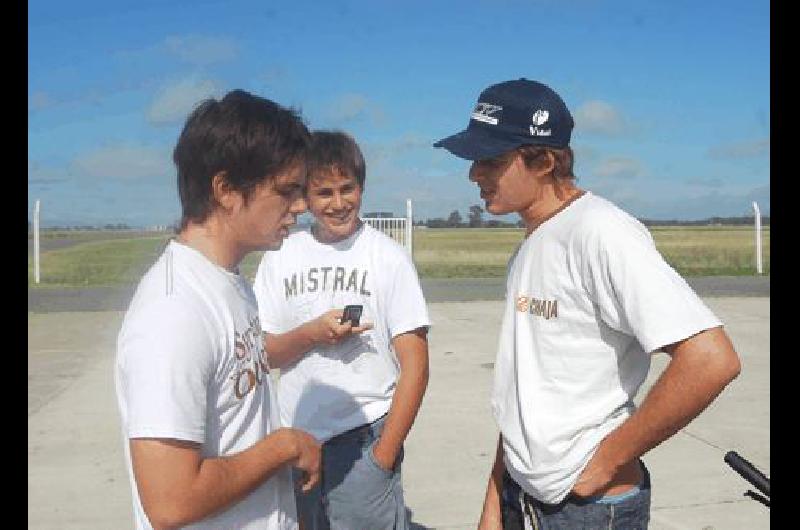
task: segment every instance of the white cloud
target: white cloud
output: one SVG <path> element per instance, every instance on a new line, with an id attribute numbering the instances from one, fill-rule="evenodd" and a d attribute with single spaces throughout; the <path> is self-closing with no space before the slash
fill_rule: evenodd
<path id="1" fill-rule="evenodd" d="M 170 154 L 164 150 L 140 145 L 125 144 L 101 148 L 79 156 L 72 163 L 72 172 L 78 176 L 96 179 L 113 179 L 128 180 L 155 177 L 166 177 L 174 173 Z"/>
<path id="2" fill-rule="evenodd" d="M 413 133 L 407 133 L 389 142 L 376 144 L 372 143 L 361 145 L 367 164 L 375 166 L 391 163 L 396 163 L 396 159 L 403 157 L 407 158 L 409 154 L 422 150 L 425 154 L 431 154 L 427 151 L 432 151 L 432 141 L 417 134 Z"/>
<path id="3" fill-rule="evenodd" d="M 278 85 L 286 82 L 289 77 L 288 69 L 283 66 L 273 66 L 266 69 L 257 79 L 266 85 L 271 86 Z"/>
<path id="4" fill-rule="evenodd" d="M 659 196 L 659 197 L 639 195 L 635 198 L 620 201 L 620 205 L 631 213 L 640 217 L 663 220 L 678 219 L 693 219 L 698 220 L 713 217 L 745 216 L 753 214 L 752 202 L 757 200 L 762 215 L 770 215 L 770 186 L 768 184 L 753 188 L 728 190 L 716 190 L 698 195 L 678 192 L 671 196 Z"/>
<path id="5" fill-rule="evenodd" d="M 62 182 L 67 180 L 70 177 L 64 169 L 50 166 L 46 166 L 34 160 L 28 159 L 28 185 L 39 186 L 52 184 Z"/>
<path id="6" fill-rule="evenodd" d="M 593 173 L 600 177 L 625 178 L 634 178 L 645 174 L 644 168 L 639 161 L 630 158 L 618 157 L 604 159 L 595 167 Z"/>
<path id="7" fill-rule="evenodd" d="M 712 147 L 708 150 L 709 157 L 713 159 L 732 159 L 753 158 L 770 155 L 770 138 L 762 139 L 725 144 Z"/>
<path id="8" fill-rule="evenodd" d="M 191 78 L 185 78 L 162 87 L 147 111 L 147 120 L 153 125 L 168 125 L 183 122 L 199 102 L 210 97 L 218 96 L 221 90 L 214 81 Z"/>
<path id="9" fill-rule="evenodd" d="M 722 186 L 724 182 L 721 178 L 709 177 L 694 177 L 686 180 L 686 183 L 695 186 L 704 187 L 708 187 L 717 188 Z"/>
<path id="10" fill-rule="evenodd" d="M 618 135 L 624 132 L 628 129 L 625 119 L 620 112 L 609 103 L 599 100 L 593 100 L 585 103 L 574 112 L 575 126 L 577 131 L 609 135 Z"/>
<path id="11" fill-rule="evenodd" d="M 369 119 L 374 124 L 382 124 L 385 119 L 385 115 L 382 109 L 376 104 L 370 101 L 366 96 L 356 93 L 348 93 L 340 96 L 330 103 L 329 109 L 326 113 L 326 118 L 331 121 L 338 124 L 364 119 Z"/>
<path id="12" fill-rule="evenodd" d="M 239 48 L 236 42 L 230 38 L 195 35 L 187 35 L 183 36 L 171 36 L 166 38 L 163 45 L 166 50 L 180 59 L 193 65 L 206 65 L 235 60 L 239 52 Z"/>

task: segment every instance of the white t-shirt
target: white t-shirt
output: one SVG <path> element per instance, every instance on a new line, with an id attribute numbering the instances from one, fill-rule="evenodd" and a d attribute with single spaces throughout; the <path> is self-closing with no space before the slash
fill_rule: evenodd
<path id="1" fill-rule="evenodd" d="M 415 268 L 407 252 L 388 236 L 365 224 L 348 238 L 334 244 L 324 244 L 317 241 L 308 229 L 292 233 L 278 250 L 265 252 L 256 274 L 254 285 L 263 331 L 280 335 L 332 309 L 351 304 L 363 304 L 362 322 L 373 322 L 374 328 L 333 346 L 318 346 L 282 370 L 278 387 L 278 396 L 282 420 L 285 424 L 308 431 L 322 442 L 350 429 L 376 420 L 389 410 L 399 372 L 399 364 L 391 346 L 391 339 L 399 334 L 430 325 L 425 302 Z"/>
<path id="2" fill-rule="evenodd" d="M 203 458 L 235 454 L 249 448 L 280 426 L 278 409 L 264 354 L 256 301 L 247 280 L 216 265 L 191 247 L 172 241 L 140 282 L 118 336 L 115 381 L 123 433 L 126 461 L 133 495 L 136 529 L 148 529 L 152 527 L 142 507 L 131 466 L 128 439 L 147 437 L 178 439 L 200 443 Z M 261 529 L 297 529 L 291 470 L 286 466 L 237 503 L 215 515 L 187 527 L 202 529 L 236 528 Z"/>
<path id="3" fill-rule="evenodd" d="M 558 503 L 568 495 L 600 441 L 634 412 L 633 399 L 649 371 L 650 352 L 722 324 L 679 275 L 663 259 L 644 225 L 606 200 L 587 192 L 542 224 L 525 239 L 509 262 L 505 311 L 495 367 L 492 409 L 502 434 L 505 466 L 513 479 L 532 496 L 546 503 Z"/>

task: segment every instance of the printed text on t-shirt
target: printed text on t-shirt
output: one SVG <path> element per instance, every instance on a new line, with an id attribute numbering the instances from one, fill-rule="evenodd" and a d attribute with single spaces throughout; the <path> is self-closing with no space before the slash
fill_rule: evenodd
<path id="1" fill-rule="evenodd" d="M 557 300 L 546 300 L 520 295 L 516 296 L 516 307 L 519 312 L 528 313 L 532 315 L 542 317 L 549 320 L 550 319 L 558 316 Z"/>
<path id="2" fill-rule="evenodd" d="M 283 279 L 286 299 L 299 294 L 310 293 L 318 291 L 350 291 L 365 296 L 371 296 L 370 291 L 366 288 L 368 270 L 359 271 L 356 267 L 348 272 L 346 268 L 326 266 L 324 267 L 312 267 L 305 271 L 295 272 L 291 276 Z"/>

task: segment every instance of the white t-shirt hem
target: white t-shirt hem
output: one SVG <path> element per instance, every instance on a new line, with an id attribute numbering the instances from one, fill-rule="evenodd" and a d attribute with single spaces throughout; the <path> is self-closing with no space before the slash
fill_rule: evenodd
<path id="1" fill-rule="evenodd" d="M 205 434 L 201 431 L 177 431 L 173 428 L 129 428 L 127 436 L 129 439 L 144 438 L 165 438 L 193 442 L 201 444 L 205 441 Z"/>
<path id="2" fill-rule="evenodd" d="M 665 334 L 660 337 L 655 337 L 647 340 L 642 343 L 643 350 L 649 353 L 659 351 L 664 347 L 690 338 L 698 334 L 708 330 L 723 326 L 723 323 L 717 319 L 710 319 L 694 327 L 681 330 L 672 330 L 674 333 Z"/>
<path id="3" fill-rule="evenodd" d="M 392 331 L 392 340 L 400 335 L 408 333 L 420 328 L 424 328 L 429 329 L 431 326 L 430 322 L 421 320 L 422 321 L 405 323 L 401 325 L 397 326 L 397 331 Z"/>

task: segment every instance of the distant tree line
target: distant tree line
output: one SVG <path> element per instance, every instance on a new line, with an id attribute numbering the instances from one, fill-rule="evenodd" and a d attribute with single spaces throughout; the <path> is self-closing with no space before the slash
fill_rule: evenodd
<path id="1" fill-rule="evenodd" d="M 525 223 L 521 219 L 516 222 L 508 222 L 495 219 L 483 220 L 484 209 L 478 205 L 471 205 L 469 209 L 468 219 L 464 221 L 461 214 L 458 210 L 454 210 L 445 218 L 434 218 L 417 222 L 416 226 L 425 226 L 429 228 L 499 228 L 524 227 Z M 738 217 L 713 217 L 700 220 L 668 220 L 638 219 L 646 226 L 697 226 L 730 225 L 754 225 L 754 216 L 740 216 Z M 771 221 L 769 216 L 762 216 L 762 225 L 769 226 Z"/>
<path id="2" fill-rule="evenodd" d="M 736 217 L 713 217 L 701 220 L 662 220 L 638 219 L 646 226 L 663 226 L 667 225 L 678 226 L 692 226 L 725 225 L 753 225 L 755 220 L 754 216 L 740 216 Z M 761 216 L 761 225 L 770 226 L 770 216 Z"/>
<path id="3" fill-rule="evenodd" d="M 521 227 L 525 225 L 521 220 L 516 222 L 510 222 L 494 219 L 484 220 L 483 215 L 485 211 L 480 205 L 471 205 L 469 209 L 467 220 L 465 222 L 461 214 L 458 210 L 451 211 L 447 218 L 433 218 L 418 222 L 416 226 L 425 226 L 431 228 L 498 228 Z"/>
<path id="4" fill-rule="evenodd" d="M 425 226 L 429 228 L 502 228 L 525 227 L 524 223 L 521 219 L 516 222 L 511 222 L 494 219 L 485 220 L 483 216 L 484 210 L 480 205 L 471 205 L 469 209 L 469 214 L 465 222 L 458 210 L 454 210 L 445 218 L 434 218 L 416 222 L 415 226 Z M 638 219 L 646 226 L 703 226 L 726 225 L 754 225 L 754 216 L 739 216 L 737 217 L 713 217 L 701 220 L 657 220 L 642 218 Z M 125 223 L 108 223 L 100 225 L 60 225 L 41 227 L 41 231 L 84 231 L 115 230 L 139 230 L 143 227 L 133 227 Z M 364 217 L 393 217 L 392 212 L 371 212 Z M 178 224 L 158 226 L 159 229 L 174 232 Z M 762 216 L 762 225 L 770 226 L 770 216 Z M 32 232 L 32 223 L 28 219 L 28 232 Z"/>
<path id="5" fill-rule="evenodd" d="M 58 225 L 40 226 L 41 231 L 114 231 L 141 230 L 158 229 L 168 231 L 175 231 L 176 224 L 168 225 L 162 225 L 146 227 L 135 227 L 131 226 L 126 223 L 107 223 L 92 225 L 87 224 L 81 225 Z M 28 232 L 31 232 L 33 228 L 32 222 L 28 220 Z"/>

